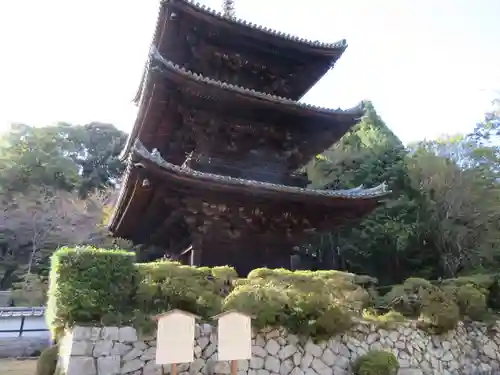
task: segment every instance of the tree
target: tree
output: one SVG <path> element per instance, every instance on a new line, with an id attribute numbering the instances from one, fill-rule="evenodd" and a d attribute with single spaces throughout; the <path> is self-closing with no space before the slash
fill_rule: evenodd
<path id="1" fill-rule="evenodd" d="M 115 184 L 125 169 L 118 156 L 126 141 L 126 134 L 109 124 L 93 123 L 82 126 L 74 126 L 64 123 L 60 123 L 52 126 L 42 127 L 33 127 L 26 125 L 13 125 L 8 133 L 0 139 L 0 188 L 13 192 L 28 191 L 31 186 L 39 186 L 67 191 L 78 190 L 80 196 L 84 197 L 97 189 L 104 189 Z"/>
<path id="2" fill-rule="evenodd" d="M 125 144 L 127 138 L 126 134 L 110 124 L 93 122 L 87 125 L 74 127 L 68 139 L 78 151 L 73 157 L 74 161 L 79 167 L 81 179 L 78 189 L 80 196 L 84 197 L 97 190 L 103 190 L 115 185 L 123 173 L 125 168 L 124 164 L 119 160 L 119 156 Z"/>
<path id="3" fill-rule="evenodd" d="M 73 143 L 68 138 L 69 126 L 63 125 L 51 127 L 39 128 L 21 124 L 13 124 L 9 132 L 0 140 L 0 189 L 11 192 L 27 192 L 31 186 L 48 186 L 58 189 L 69 191 L 73 189 L 78 185 L 80 180 L 78 167 L 71 158 L 71 154 L 76 151 Z"/>
<path id="4" fill-rule="evenodd" d="M 93 234 L 101 230 L 102 204 L 97 198 L 82 200 L 72 193 L 41 188 L 22 194 L 18 193 L 3 196 L 2 207 L 0 214 L 0 265 L 1 274 L 0 289 L 6 288 L 18 276 L 25 273 L 29 276 L 33 272 L 34 268 L 60 246 L 67 245 L 75 245 L 87 243 Z"/>
<path id="5" fill-rule="evenodd" d="M 419 191 L 419 238 L 421 243 L 429 245 L 437 253 L 442 274 L 448 277 L 456 277 L 458 272 L 483 268 L 492 261 L 495 254 L 493 250 L 499 242 L 498 223 L 500 212 L 500 188 L 493 174 L 485 174 L 480 165 L 474 163 L 473 148 L 459 159 L 455 153 L 453 158 L 439 156 L 428 150 L 438 148 L 445 150 L 447 144 L 453 149 L 457 148 L 457 141 L 447 142 L 438 139 L 436 147 L 429 142 L 416 149 L 408 159 L 408 169 L 413 188 Z M 465 158 L 468 163 L 460 163 Z"/>

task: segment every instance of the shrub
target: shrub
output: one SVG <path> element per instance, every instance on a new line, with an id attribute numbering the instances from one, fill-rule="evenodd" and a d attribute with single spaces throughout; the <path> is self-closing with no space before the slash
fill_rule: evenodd
<path id="1" fill-rule="evenodd" d="M 486 290 L 477 289 L 479 288 L 471 284 L 464 284 L 456 286 L 450 284 L 443 287 L 443 291 L 455 301 L 459 308 L 460 315 L 475 320 L 481 320 L 486 317 L 488 310 L 487 305 Z"/>
<path id="2" fill-rule="evenodd" d="M 47 278 L 36 274 L 31 274 L 23 276 L 23 281 L 13 284 L 12 297 L 17 306 L 41 306 L 45 304 L 47 295 L 48 286 L 48 282 Z"/>
<path id="3" fill-rule="evenodd" d="M 132 315 L 135 304 L 135 296 L 138 282 L 136 268 L 134 264 L 135 254 L 117 250 L 105 250 L 88 247 L 78 247 L 76 248 L 62 248 L 55 252 L 51 260 L 51 266 L 47 318 L 48 323 L 54 337 L 58 336 L 67 325 L 71 326 L 77 322 L 81 323 L 100 322 L 104 319 L 110 319 L 116 323 L 129 319 Z"/>
<path id="4" fill-rule="evenodd" d="M 353 278 L 346 278 L 341 273 L 325 271 L 312 272 L 308 271 L 298 271 L 257 269 L 251 272 L 246 280 L 239 280 L 238 285 L 235 289 L 224 301 L 223 310 L 235 309 L 255 316 L 254 326 L 258 328 L 269 326 L 282 326 L 295 333 L 317 339 L 323 339 L 348 329 L 352 323 L 352 316 L 359 314 L 368 296 L 367 292 L 354 283 Z"/>
<path id="5" fill-rule="evenodd" d="M 56 370 L 58 358 L 58 346 L 54 345 L 49 348 L 43 350 L 37 362 L 36 375 L 54 375 Z"/>
<path id="6" fill-rule="evenodd" d="M 363 319 L 373 323 L 380 328 L 392 329 L 399 323 L 404 322 L 408 320 L 400 313 L 395 311 L 390 311 L 384 314 L 377 314 L 366 310 L 363 314 Z"/>
<path id="7" fill-rule="evenodd" d="M 500 275 L 497 274 L 492 277 L 492 281 L 490 285 L 486 287 L 488 291 L 487 296 L 487 305 L 488 307 L 496 310 L 500 309 Z"/>
<path id="8" fill-rule="evenodd" d="M 425 279 L 415 278 L 408 278 L 403 284 L 394 286 L 390 292 L 384 298 L 386 305 L 407 317 L 418 317 L 420 314 L 422 306 L 422 298 L 426 291 L 431 290 L 433 287 L 431 283 Z"/>
<path id="9" fill-rule="evenodd" d="M 47 320 L 54 337 L 58 337 L 65 327 L 75 324 L 132 324 L 141 329 L 153 328 L 154 324 L 150 316 L 175 308 L 182 309 L 207 318 L 229 309 L 235 309 L 255 316 L 254 324 L 256 328 L 283 326 L 291 332 L 317 339 L 322 339 L 347 330 L 352 324 L 354 317 L 361 317 L 382 325 L 389 325 L 405 320 L 403 315 L 419 317 L 424 326 L 439 334 L 455 327 L 461 313 L 476 320 L 486 309 L 486 285 L 466 283 L 462 278 L 443 284 L 443 289 L 434 286 L 425 279 L 409 278 L 401 285 L 395 286 L 384 298 L 395 310 L 383 315 L 366 312 L 375 310 L 373 301 L 378 299 L 378 294 L 370 295 L 363 286 L 373 286 L 377 280 L 340 271 L 292 271 L 281 269 L 256 269 L 249 274 L 247 279 L 238 279 L 235 270 L 229 267 L 189 267 L 175 262 L 163 261 L 134 265 L 134 254 L 118 250 L 105 250 L 88 247 L 73 248 L 62 248 L 52 256 Z"/>
<path id="10" fill-rule="evenodd" d="M 422 324 L 421 328 L 426 329 L 432 333 L 437 334 L 444 333 L 455 328 L 460 318 L 459 308 L 452 297 L 448 295 L 442 290 L 436 287 L 431 290 L 425 291 L 422 297 L 422 306 L 420 319 Z"/>
<path id="11" fill-rule="evenodd" d="M 399 364 L 396 358 L 393 353 L 382 351 L 371 351 L 357 358 L 353 365 L 353 371 L 355 375 L 396 375 L 399 369 Z"/>
<path id="12" fill-rule="evenodd" d="M 232 288 L 232 282 L 236 277 L 236 272 L 231 267 L 217 267 L 213 268 L 184 266 L 176 262 L 160 261 L 137 265 L 141 279 L 138 291 L 138 304 L 145 313 L 154 314 L 176 308 L 184 310 L 208 318 L 219 313 L 224 296 L 228 294 Z"/>

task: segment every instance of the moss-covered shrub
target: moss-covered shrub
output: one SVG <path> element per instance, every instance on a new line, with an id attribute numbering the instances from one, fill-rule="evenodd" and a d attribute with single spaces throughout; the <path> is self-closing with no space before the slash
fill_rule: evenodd
<path id="1" fill-rule="evenodd" d="M 325 338 L 348 329 L 352 324 L 354 318 L 364 318 L 383 325 L 388 325 L 405 320 L 405 316 L 417 317 L 433 332 L 440 333 L 455 327 L 461 313 L 475 319 L 481 315 L 485 307 L 487 285 L 483 282 L 475 284 L 466 282 L 461 278 L 445 283 L 438 287 L 423 279 L 410 278 L 401 285 L 395 286 L 388 295 L 382 297 L 393 309 L 382 315 L 378 314 L 375 302 L 380 299 L 373 288 L 377 281 L 369 277 L 336 271 L 292 271 L 281 269 L 257 269 L 251 272 L 246 279 L 238 279 L 235 270 L 229 267 L 192 267 L 173 262 L 164 261 L 142 264 L 134 264 L 134 254 L 125 251 L 96 249 L 89 247 L 71 249 L 65 248 L 57 251 L 52 258 L 47 319 L 48 323 L 56 337 L 65 327 L 75 324 L 133 324 L 138 328 L 154 328 L 151 316 L 173 308 L 183 309 L 207 319 L 225 310 L 234 309 L 255 315 L 254 325 L 258 328 L 269 326 L 283 326 L 295 333 L 316 338 Z"/>
<path id="2" fill-rule="evenodd" d="M 358 357 L 352 366 L 354 374 L 357 375 L 397 375 L 399 368 L 399 363 L 393 353 L 382 351 L 371 351 L 366 354 Z"/>
<path id="3" fill-rule="evenodd" d="M 47 318 L 48 323 L 54 337 L 58 336 L 67 325 L 71 325 L 77 322 L 99 322 L 107 318 L 113 320 L 117 323 L 130 318 L 133 312 L 138 281 L 134 254 L 125 251 L 96 249 L 91 247 L 78 247 L 76 248 L 62 248 L 55 252 L 51 260 L 51 266 Z"/>
<path id="4" fill-rule="evenodd" d="M 239 280 L 235 289 L 224 301 L 223 310 L 234 309 L 251 314 L 255 316 L 254 325 L 259 328 L 267 326 L 283 326 L 293 332 L 315 338 L 325 338 L 348 329 L 352 323 L 352 317 L 360 314 L 369 297 L 368 293 L 358 285 L 354 283 L 354 278 L 344 273 L 332 271 L 298 271 L 294 272 L 282 269 L 271 270 L 267 269 L 258 269 L 251 272 L 246 280 Z"/>
<path id="5" fill-rule="evenodd" d="M 374 323 L 377 327 L 387 329 L 394 329 L 399 324 L 403 322 L 407 321 L 407 318 L 400 313 L 395 311 L 390 311 L 386 313 L 382 314 L 378 314 L 371 311 L 367 310 L 364 311 L 362 316 L 364 320 L 370 322 Z"/>
<path id="6" fill-rule="evenodd" d="M 58 358 L 58 346 L 54 345 L 42 351 L 38 360 L 36 370 L 36 375 L 54 375 L 56 370 Z"/>
<path id="7" fill-rule="evenodd" d="M 459 308 L 461 317 L 467 317 L 473 320 L 482 320 L 488 315 L 487 298 L 487 290 L 481 289 L 477 285 L 469 284 L 461 284 L 457 285 L 449 284 L 442 287 L 442 290 L 455 301 Z"/>
<path id="8" fill-rule="evenodd" d="M 141 280 L 138 291 L 138 300 L 142 311 L 153 314 L 176 308 L 185 310 L 204 317 L 210 317 L 220 312 L 223 298 L 232 291 L 232 283 L 236 278 L 236 272 L 231 267 L 195 267 L 185 266 L 175 262 L 162 261 L 137 265 Z"/>
<path id="9" fill-rule="evenodd" d="M 469 284 L 461 286 L 457 289 L 456 296 L 456 301 L 460 309 L 461 315 L 466 316 L 474 320 L 480 320 L 484 318 L 487 313 L 486 296 L 484 292 Z"/>
<path id="10" fill-rule="evenodd" d="M 421 323 L 421 328 L 425 329 L 434 334 L 441 334 L 446 332 L 455 328 L 460 318 L 460 313 L 459 308 L 452 297 L 442 290 L 436 287 L 432 289 L 424 292 L 422 298 L 422 305 L 420 319 Z"/>
<path id="11" fill-rule="evenodd" d="M 408 278 L 403 284 L 394 286 L 390 292 L 384 297 L 385 302 L 388 307 L 408 317 L 418 317 L 420 314 L 422 306 L 422 298 L 425 293 L 433 288 L 433 285 L 427 280 L 419 278 Z"/>

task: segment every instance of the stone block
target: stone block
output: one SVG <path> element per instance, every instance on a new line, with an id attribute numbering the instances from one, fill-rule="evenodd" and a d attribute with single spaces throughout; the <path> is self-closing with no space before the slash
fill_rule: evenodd
<path id="1" fill-rule="evenodd" d="M 96 360 L 92 357 L 85 357 L 70 357 L 68 365 L 67 370 L 65 375 L 97 375 Z"/>
<path id="2" fill-rule="evenodd" d="M 98 375 L 116 375 L 120 374 L 120 356 L 109 356 L 105 357 L 101 357 L 97 359 L 97 365 Z"/>

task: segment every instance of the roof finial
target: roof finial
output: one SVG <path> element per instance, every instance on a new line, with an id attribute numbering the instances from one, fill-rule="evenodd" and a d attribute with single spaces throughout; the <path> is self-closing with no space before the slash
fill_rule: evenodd
<path id="1" fill-rule="evenodd" d="M 233 0 L 224 0 L 223 6 L 223 10 L 224 16 L 230 18 L 234 18 L 235 16 L 235 1 Z"/>

